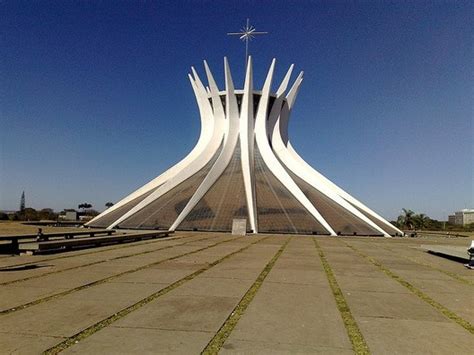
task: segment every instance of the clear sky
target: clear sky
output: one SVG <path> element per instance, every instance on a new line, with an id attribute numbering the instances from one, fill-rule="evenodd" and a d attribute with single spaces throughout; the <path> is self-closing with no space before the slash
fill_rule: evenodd
<path id="1" fill-rule="evenodd" d="M 305 77 L 290 123 L 290 139 L 297 150 L 315 168 L 387 218 L 395 218 L 403 207 L 426 213 L 433 218 L 444 219 L 454 210 L 473 207 L 473 6 L 471 1 L 168 1 L 7 1 L 0 2 L 1 40 L 0 209 L 19 209 L 21 191 L 25 190 L 27 206 L 60 210 L 88 202 L 101 211 L 107 201 L 115 202 L 160 173 L 186 155 L 196 143 L 200 130 L 198 111 L 187 76 L 192 64 L 204 76 L 202 60 L 206 58 L 219 83 L 223 87 L 223 55 L 229 58 L 236 87 L 243 86 L 244 46 L 237 38 L 227 36 L 226 32 L 239 31 L 248 16 L 258 30 L 271 32 L 250 43 L 250 51 L 254 59 L 255 87 L 260 89 L 272 58 L 277 57 L 276 82 L 280 81 L 291 62 L 297 71 L 305 70 Z"/>

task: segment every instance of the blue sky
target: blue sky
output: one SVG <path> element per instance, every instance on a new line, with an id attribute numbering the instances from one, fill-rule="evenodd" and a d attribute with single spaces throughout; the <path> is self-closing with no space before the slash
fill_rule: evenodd
<path id="1" fill-rule="evenodd" d="M 0 5 L 2 35 L 1 48 L 0 209 L 18 209 L 21 192 L 25 189 L 27 205 L 36 208 L 73 208 L 82 202 L 89 202 L 100 211 L 107 201 L 116 201 L 154 177 L 186 155 L 196 143 L 199 133 L 198 112 L 187 75 L 192 65 L 203 75 L 202 59 L 207 59 L 219 83 L 223 86 L 223 55 L 229 58 L 236 87 L 243 86 L 244 45 L 225 33 L 240 30 L 248 16 L 257 29 L 271 33 L 252 42 L 249 50 L 254 58 L 255 87 L 260 88 L 272 57 L 277 57 L 276 80 L 280 80 L 291 63 L 306 74 L 290 123 L 290 136 L 294 146 L 311 165 L 368 205 L 388 218 L 395 218 L 403 206 L 441 220 L 456 209 L 474 207 L 473 184 L 473 6 L 470 1 L 373 1 L 369 2 L 333 1 L 2 1 Z"/>

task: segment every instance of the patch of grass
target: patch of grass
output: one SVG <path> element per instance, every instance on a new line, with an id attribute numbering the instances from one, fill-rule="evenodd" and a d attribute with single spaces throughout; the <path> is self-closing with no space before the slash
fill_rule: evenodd
<path id="1" fill-rule="evenodd" d="M 174 260 L 184 256 L 190 255 L 207 249 L 211 248 L 220 244 L 229 242 L 236 239 L 230 239 L 215 243 L 209 246 L 205 247 L 189 252 L 155 262 L 122 272 L 99 280 L 74 288 L 36 300 L 25 304 L 8 309 L 0 311 L 0 316 L 25 309 L 60 297 L 68 295 L 75 292 L 102 284 L 119 277 L 128 274 L 132 273 L 152 267 L 168 261 Z"/>
<path id="2" fill-rule="evenodd" d="M 44 355 L 48 355 L 57 354 L 61 352 L 113 323 L 158 298 L 166 294 L 213 267 L 219 264 L 229 258 L 249 248 L 253 245 L 266 239 L 269 237 L 265 237 L 254 242 L 211 263 L 191 274 L 177 281 L 130 306 L 99 322 L 68 338 L 62 342 L 43 352 Z"/>
<path id="3" fill-rule="evenodd" d="M 329 283 L 339 311 L 343 320 L 345 327 L 355 353 L 360 355 L 365 354 L 370 354 L 369 348 L 353 316 L 341 290 L 339 286 L 332 270 L 323 251 L 314 237 L 314 243 L 317 250 Z"/>
<path id="4" fill-rule="evenodd" d="M 238 304 L 224 323 L 205 348 L 201 354 L 208 355 L 218 353 L 228 338 L 242 316 L 249 305 L 251 303 L 263 282 L 284 250 L 291 239 L 290 237 L 282 246 L 268 263 L 259 275 L 256 280 L 245 294 Z"/>
<path id="5" fill-rule="evenodd" d="M 353 250 L 357 253 L 362 257 L 377 267 L 384 273 L 389 277 L 393 279 L 412 292 L 416 295 L 421 299 L 432 306 L 448 318 L 452 320 L 464 328 L 472 334 L 474 334 L 474 326 L 469 322 L 459 316 L 441 304 L 437 302 L 430 297 L 426 294 L 398 275 L 396 274 L 386 267 L 379 261 L 374 258 L 367 255 L 363 253 L 359 250 L 351 245 L 344 243 L 348 247 Z"/>
<path id="6" fill-rule="evenodd" d="M 14 221 L 3 221 L 0 224 L 0 235 L 30 234 L 36 234 L 38 228 L 42 228 L 43 233 L 56 232 L 63 232 L 84 231 L 84 228 L 72 227 L 64 227 L 44 226 L 30 225 L 24 224 L 20 222 Z"/>

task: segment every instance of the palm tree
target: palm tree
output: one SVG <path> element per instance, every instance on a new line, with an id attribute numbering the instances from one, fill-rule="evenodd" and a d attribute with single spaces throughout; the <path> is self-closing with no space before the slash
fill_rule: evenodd
<path id="1" fill-rule="evenodd" d="M 403 214 L 398 217 L 398 222 L 403 226 L 404 226 L 409 229 L 413 229 L 414 223 L 414 217 L 415 213 L 412 210 L 403 208 L 403 210 L 402 208 Z"/>
<path id="2" fill-rule="evenodd" d="M 88 209 L 92 208 L 92 205 L 89 203 L 81 203 L 83 204 L 79 204 L 78 207 L 78 208 L 83 210 L 84 213 L 86 209 Z"/>
<path id="3" fill-rule="evenodd" d="M 419 214 L 418 214 L 413 217 L 413 221 L 417 229 L 423 229 L 427 227 L 430 221 L 430 218 L 426 215 L 422 213 L 421 213 Z"/>

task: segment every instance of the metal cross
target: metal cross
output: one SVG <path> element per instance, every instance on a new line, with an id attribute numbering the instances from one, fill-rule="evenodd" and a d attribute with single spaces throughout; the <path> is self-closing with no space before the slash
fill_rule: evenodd
<path id="1" fill-rule="evenodd" d="M 241 29 L 241 32 L 227 33 L 227 35 L 238 35 L 242 41 L 245 41 L 246 47 L 246 52 L 245 61 L 247 64 L 248 56 L 248 44 L 249 40 L 251 40 L 256 36 L 254 35 L 259 35 L 268 34 L 268 32 L 257 32 L 254 26 L 253 26 L 249 24 L 249 20 L 247 17 L 247 21 L 246 26 Z"/>

